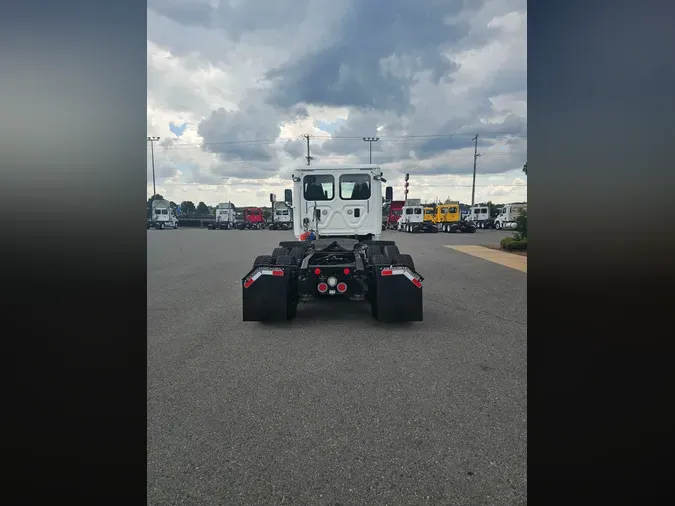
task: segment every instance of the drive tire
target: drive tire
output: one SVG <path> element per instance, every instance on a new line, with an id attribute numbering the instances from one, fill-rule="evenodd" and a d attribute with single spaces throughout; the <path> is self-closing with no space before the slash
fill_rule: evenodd
<path id="1" fill-rule="evenodd" d="M 297 262 L 295 260 L 292 256 L 285 254 L 277 257 L 276 258 L 276 265 L 279 266 L 295 266 Z"/>
<path id="2" fill-rule="evenodd" d="M 288 254 L 288 251 L 284 248 L 278 247 L 274 249 L 271 256 L 278 259 L 280 257 Z"/>
<path id="3" fill-rule="evenodd" d="M 407 267 L 413 271 L 415 271 L 415 266 L 413 258 L 408 254 L 398 254 L 393 260 L 395 264 L 403 265 Z"/>
<path id="4" fill-rule="evenodd" d="M 382 254 L 374 254 L 371 258 L 371 264 L 374 266 L 388 266 L 390 263 L 386 256 Z"/>
<path id="5" fill-rule="evenodd" d="M 254 259 L 253 267 L 256 267 L 270 265 L 275 265 L 275 258 L 269 255 L 259 255 L 261 256 L 257 256 L 255 260 Z"/>

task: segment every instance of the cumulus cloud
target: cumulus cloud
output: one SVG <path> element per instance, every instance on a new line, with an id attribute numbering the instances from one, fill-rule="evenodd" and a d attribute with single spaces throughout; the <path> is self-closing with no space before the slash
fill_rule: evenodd
<path id="1" fill-rule="evenodd" d="M 526 160 L 527 140 L 526 37 L 526 0 L 435 1 L 379 0 L 368 1 L 291 0 L 148 0 L 148 134 L 163 138 L 155 147 L 155 175 L 159 189 L 210 203 L 236 198 L 252 205 L 265 203 L 270 192 L 283 193 L 291 168 L 305 164 L 306 142 L 302 135 L 311 134 L 310 150 L 316 164 L 368 163 L 369 147 L 363 136 L 380 137 L 372 146 L 372 162 L 381 164 L 390 182 L 398 183 L 407 171 L 424 198 L 431 198 L 433 191 L 453 191 L 453 198 L 470 200 L 470 183 L 457 184 L 473 171 L 474 136 L 478 134 L 478 170 L 476 194 L 507 199 L 526 199 L 526 181 L 514 182 Z M 152 193 L 151 154 L 148 158 L 148 192 Z"/>

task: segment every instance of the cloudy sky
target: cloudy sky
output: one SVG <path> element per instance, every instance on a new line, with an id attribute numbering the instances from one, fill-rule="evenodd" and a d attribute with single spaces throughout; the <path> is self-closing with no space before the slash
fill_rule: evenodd
<path id="1" fill-rule="evenodd" d="M 476 201 L 508 202 L 526 200 L 527 178 L 522 172 L 527 150 L 526 0 L 173 0 L 148 0 L 148 135 L 162 138 L 155 146 L 156 191 L 172 201 L 203 201 L 210 205 L 231 200 L 237 206 L 266 204 L 270 193 L 282 194 L 290 185 L 290 170 L 305 164 L 306 142 L 301 136 L 309 133 L 312 165 L 368 163 L 368 144 L 361 138 L 376 135 L 380 140 L 372 145 L 373 162 L 381 165 L 397 199 L 402 197 L 403 175 L 410 172 L 410 198 L 470 201 L 473 164 L 473 136 L 479 134 Z M 148 198 L 153 193 L 150 149 L 148 145 Z"/>

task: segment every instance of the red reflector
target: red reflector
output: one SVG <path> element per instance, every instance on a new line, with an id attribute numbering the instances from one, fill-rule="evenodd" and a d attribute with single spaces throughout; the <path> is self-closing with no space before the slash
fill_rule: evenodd
<path id="1" fill-rule="evenodd" d="M 340 282 L 337 286 L 337 290 L 341 293 L 343 293 L 347 290 L 347 286 L 344 282 Z"/>
<path id="2" fill-rule="evenodd" d="M 344 271 L 343 271 L 345 275 L 349 275 L 350 274 L 350 270 L 349 268 L 345 268 Z"/>
<path id="3" fill-rule="evenodd" d="M 414 278 L 413 277 L 412 282 L 413 284 L 419 288 L 423 287 L 422 286 L 422 283 L 418 280 Z"/>
<path id="4" fill-rule="evenodd" d="M 314 274 L 318 276 L 319 275 L 321 274 L 321 270 L 318 268 L 317 268 L 314 270 Z"/>
<path id="5" fill-rule="evenodd" d="M 248 279 L 248 280 L 244 282 L 244 288 L 248 288 L 249 287 L 253 284 L 255 280 L 251 278 Z"/>
<path id="6" fill-rule="evenodd" d="M 282 270 L 273 270 L 272 273 L 273 276 L 282 276 L 284 275 L 284 271 Z"/>
<path id="7" fill-rule="evenodd" d="M 318 291 L 322 293 L 326 292 L 328 289 L 328 285 L 325 283 L 319 283 L 317 287 Z"/>
<path id="8" fill-rule="evenodd" d="M 381 273 L 382 276 L 389 276 L 393 274 L 392 270 L 390 269 L 384 269 L 386 270 L 382 270 Z"/>

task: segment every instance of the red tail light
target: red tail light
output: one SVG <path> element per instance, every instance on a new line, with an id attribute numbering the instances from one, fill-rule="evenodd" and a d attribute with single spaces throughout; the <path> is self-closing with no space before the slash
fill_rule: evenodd
<path id="1" fill-rule="evenodd" d="M 391 269 L 385 269 L 381 271 L 381 275 L 384 276 L 391 276 L 393 273 Z"/>
<path id="2" fill-rule="evenodd" d="M 321 270 L 319 268 L 315 268 L 314 273 L 317 276 L 321 274 Z"/>
<path id="3" fill-rule="evenodd" d="M 350 270 L 349 268 L 345 268 L 343 272 L 344 272 L 345 275 L 349 275 L 351 271 Z"/>
<path id="4" fill-rule="evenodd" d="M 282 270 L 273 270 L 272 273 L 273 276 L 282 276 L 284 275 L 284 271 Z"/>
<path id="5" fill-rule="evenodd" d="M 340 282 L 339 284 L 338 282 L 337 288 L 338 292 L 342 293 L 346 292 L 347 288 L 347 286 L 344 282 Z"/>
<path id="6" fill-rule="evenodd" d="M 317 287 L 318 291 L 321 293 L 325 293 L 328 289 L 328 285 L 325 283 L 319 283 Z"/>

